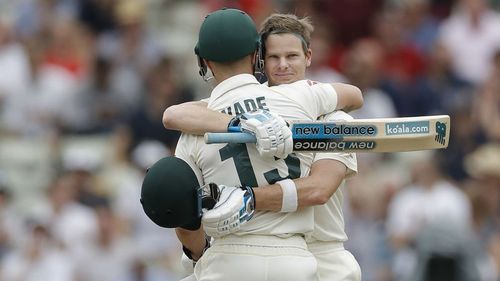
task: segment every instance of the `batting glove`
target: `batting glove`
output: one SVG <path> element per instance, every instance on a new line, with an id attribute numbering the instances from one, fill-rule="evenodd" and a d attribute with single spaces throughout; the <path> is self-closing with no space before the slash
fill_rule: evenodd
<path id="1" fill-rule="evenodd" d="M 253 191 L 250 187 L 234 187 L 219 185 L 220 191 L 221 192 L 220 199 L 217 203 L 214 208 L 205 212 L 202 217 L 202 222 L 205 233 L 209 236 L 218 238 L 238 231 L 242 225 L 251 219 L 255 210 L 255 197 Z"/>
<path id="2" fill-rule="evenodd" d="M 238 131 L 248 132 L 256 136 L 256 147 L 260 155 L 264 157 L 272 157 L 285 158 L 293 151 L 293 144 L 292 133 L 286 122 L 278 115 L 268 111 L 259 109 L 255 111 L 245 113 L 235 116 L 228 125 L 228 131 Z"/>

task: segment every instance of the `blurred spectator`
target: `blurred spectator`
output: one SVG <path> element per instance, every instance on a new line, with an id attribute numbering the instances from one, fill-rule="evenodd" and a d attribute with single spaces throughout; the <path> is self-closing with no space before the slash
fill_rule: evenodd
<path id="1" fill-rule="evenodd" d="M 51 21 L 49 37 L 42 39 L 46 41 L 41 51 L 39 65 L 35 66 L 36 75 L 35 94 L 32 98 L 33 122 L 39 124 L 41 134 L 51 130 L 61 131 L 65 133 L 77 132 L 84 127 L 86 119 L 86 110 L 80 104 L 84 98 L 82 94 L 83 85 L 89 76 L 92 50 L 88 42 L 88 34 L 82 29 L 80 24 L 71 20 L 59 18 Z"/>
<path id="2" fill-rule="evenodd" d="M 451 60 L 449 52 L 442 44 L 436 43 L 432 48 L 429 53 L 427 61 L 427 70 L 425 74 L 416 81 L 415 87 L 408 89 L 410 96 L 415 97 L 413 101 L 417 111 L 421 115 L 448 114 L 458 104 L 471 99 L 473 89 L 471 84 L 457 76 L 451 67 Z"/>
<path id="3" fill-rule="evenodd" d="M 377 41 L 368 39 L 361 39 L 353 44 L 352 48 L 346 55 L 342 70 L 346 76 L 348 83 L 355 85 L 361 89 L 363 93 L 364 101 L 363 107 L 353 112 L 352 116 L 356 118 L 389 118 L 398 116 L 392 99 L 384 91 L 380 89 L 381 77 L 381 69 L 383 61 L 383 49 Z"/>
<path id="4" fill-rule="evenodd" d="M 431 7 L 431 0 L 395 0 L 396 3 L 403 12 L 403 18 L 405 33 L 405 42 L 416 48 L 418 52 L 425 55 L 429 53 L 437 38 L 438 28 L 438 22 L 430 11 Z"/>
<path id="5" fill-rule="evenodd" d="M 79 7 L 79 1 L 75 0 L 25 0 L 21 1 L 10 1 L 15 3 L 12 11 L 15 22 L 15 26 L 16 32 L 22 41 L 28 40 L 32 37 L 37 36 L 40 34 L 44 34 L 50 28 L 51 22 L 55 19 L 63 18 L 67 20 L 75 20 Z"/>
<path id="6" fill-rule="evenodd" d="M 474 117 L 477 118 L 478 122 L 489 141 L 500 141 L 500 47 L 496 52 L 493 61 L 493 67 L 488 76 L 486 81 L 479 87 L 479 93 L 474 98 L 474 102 L 475 104 L 473 110 Z"/>
<path id="7" fill-rule="evenodd" d="M 480 272 L 483 280 L 498 280 L 500 277 L 500 180 L 500 145 L 497 143 L 489 143 L 481 146 L 473 152 L 466 156 L 464 163 L 467 173 L 473 178 L 465 184 L 466 190 L 472 202 L 473 218 L 475 232 L 481 242 L 481 249 L 476 254 L 483 259 L 480 265 Z"/>
<path id="8" fill-rule="evenodd" d="M 21 280 L 26 281 L 48 280 L 61 281 L 74 281 L 76 277 L 75 272 L 77 265 L 72 257 L 65 251 L 59 247 L 58 242 L 53 239 L 50 232 L 50 228 L 43 224 L 35 222 L 31 225 L 28 225 L 28 239 L 18 248 L 9 253 L 1 263 L 0 274 L 1 279 L 5 281 L 17 281 Z"/>
<path id="9" fill-rule="evenodd" d="M 111 184 L 115 185 L 115 192 L 113 197 L 112 206 L 114 210 L 120 219 L 124 230 L 134 238 L 134 242 L 142 256 L 147 257 L 164 257 L 170 249 L 168 244 L 172 242 L 168 239 L 170 231 L 159 228 L 146 216 L 139 201 L 142 182 L 146 170 L 156 162 L 162 158 L 173 154 L 162 143 L 157 141 L 143 141 L 132 151 L 131 160 L 121 173 L 119 170 L 109 171 L 107 175 Z"/>
<path id="10" fill-rule="evenodd" d="M 399 116 L 417 116 L 420 112 L 415 112 L 414 102 L 420 99 L 420 96 L 411 96 L 409 91 L 414 85 L 416 78 L 422 75 L 425 69 L 422 55 L 412 46 L 405 41 L 405 33 L 403 15 L 400 10 L 393 8 L 386 8 L 378 13 L 374 22 L 374 35 L 381 45 L 384 51 L 381 69 L 382 77 L 381 88 L 390 96 L 394 103 Z"/>
<path id="11" fill-rule="evenodd" d="M 331 37 L 330 30 L 325 27 L 326 26 L 315 26 L 315 30 L 311 35 L 311 42 L 310 47 L 312 51 L 311 64 L 306 70 L 306 77 L 309 79 L 321 82 L 345 82 L 346 80 L 343 75 L 329 64 L 334 50 L 332 47 L 333 43 L 333 39 Z"/>
<path id="12" fill-rule="evenodd" d="M 120 96 L 119 104 L 114 105 L 124 112 L 126 108 L 128 113 L 137 110 L 143 99 L 144 85 L 143 80 L 153 65 L 160 60 L 161 52 L 158 43 L 149 33 L 145 26 L 146 15 L 146 2 L 142 1 L 128 0 L 122 0 L 117 2 L 113 10 L 117 23 L 117 30 L 103 34 L 98 38 L 96 51 L 99 56 L 111 62 L 112 66 L 110 77 L 110 90 Z"/>
<path id="13" fill-rule="evenodd" d="M 432 152 L 423 151 L 407 154 L 411 176 L 411 183 L 396 194 L 390 203 L 387 224 L 388 237 L 394 250 L 393 273 L 396 280 L 409 280 L 416 273 L 419 256 L 415 248 L 416 238 L 434 225 L 445 223 L 453 229 L 458 229 L 467 231 L 471 230 L 471 209 L 470 202 L 464 192 L 450 182 L 441 174 L 439 161 L 434 157 Z M 459 241 L 451 245 L 461 245 L 465 242 Z M 464 279 L 466 280 L 478 280 L 477 279 Z M 438 279 L 426 279 L 430 280 L 440 280 Z M 456 280 L 454 279 L 442 279 L 446 280 Z M 476 272 L 478 268 L 473 268 Z M 459 251 L 461 249 L 452 249 Z"/>
<path id="14" fill-rule="evenodd" d="M 60 18 L 52 19 L 49 30 L 50 32 L 46 48 L 44 51 L 42 65 L 49 67 L 57 67 L 63 69 L 78 80 L 82 80 L 86 78 L 90 69 L 91 57 L 93 54 L 91 50 L 92 49 L 91 42 L 86 30 L 82 26 L 80 23 L 71 19 Z"/>
<path id="15" fill-rule="evenodd" d="M 431 11 L 437 18 L 441 20 L 449 16 L 453 8 L 454 3 L 455 5 L 456 0 L 431 0 L 432 4 L 432 11 Z"/>
<path id="16" fill-rule="evenodd" d="M 168 280 L 165 270 L 175 272 L 179 263 L 180 247 L 173 230 L 160 228 L 151 221 L 145 214 L 139 201 L 142 182 L 146 170 L 161 158 L 171 155 L 171 153 L 162 142 L 155 141 L 143 141 L 132 152 L 131 161 L 122 166 L 122 170 L 116 169 L 107 172 L 107 177 L 110 183 L 115 186 L 115 192 L 112 202 L 112 207 L 124 231 L 132 240 L 135 246 L 134 250 L 136 254 L 135 263 L 135 274 L 158 275 L 163 275 L 164 280 Z M 163 266 L 163 271 L 159 270 L 157 262 L 161 262 Z"/>
<path id="17" fill-rule="evenodd" d="M 52 236 L 55 241 L 60 244 L 71 254 L 72 258 L 79 258 L 97 235 L 97 219 L 95 214 L 92 209 L 81 204 L 76 201 L 76 190 L 71 178 L 66 175 L 64 175 L 57 178 L 49 188 L 48 191 L 49 201 L 47 205 L 36 213 L 38 220 L 46 222 L 50 227 Z"/>
<path id="18" fill-rule="evenodd" d="M 151 254 L 157 250 L 160 245 L 164 245 L 167 235 L 164 230 L 159 228 L 146 217 L 139 201 L 141 190 L 142 181 L 147 169 L 157 161 L 172 154 L 165 145 L 157 141 L 143 141 L 132 152 L 131 161 L 127 166 L 127 176 L 125 179 L 120 173 L 112 174 L 108 174 L 114 182 L 116 186 L 114 197 L 113 207 L 115 211 L 121 219 L 126 231 L 133 235 L 136 240 L 136 244 L 146 252 Z M 156 241 L 152 243 L 149 242 Z"/>
<path id="19" fill-rule="evenodd" d="M 22 218 L 17 209 L 15 209 L 11 192 L 6 185 L 6 180 L 0 172 L 0 261 L 10 251 L 14 249 L 20 245 L 22 240 L 23 235 L 23 231 Z"/>
<path id="20" fill-rule="evenodd" d="M 100 187 L 97 178 L 97 172 L 101 168 L 104 161 L 98 153 L 92 153 L 92 148 L 79 147 L 75 145 L 62 150 L 62 171 L 63 175 L 67 180 L 68 188 L 75 191 L 74 200 L 81 204 L 91 207 L 101 205 L 108 195 L 104 189 Z"/>
<path id="21" fill-rule="evenodd" d="M 345 205 L 346 227 L 349 238 L 346 244 L 346 248 L 350 249 L 360 264 L 364 281 L 375 281 L 398 280 L 392 278 L 391 267 L 393 255 L 387 234 L 387 223 L 388 207 L 396 191 L 408 183 L 408 165 L 397 158 L 397 153 L 386 155 L 382 154 L 364 153 L 358 154 L 358 171 L 361 176 L 354 177 L 348 183 L 347 194 L 348 204 Z M 363 160 L 359 162 L 359 156 L 363 156 Z"/>
<path id="22" fill-rule="evenodd" d="M 164 58 L 157 63 L 149 72 L 146 78 L 147 87 L 144 96 L 144 100 L 139 109 L 131 113 L 126 125 L 130 133 L 131 141 L 130 149 L 132 149 L 139 143 L 146 140 L 156 140 L 161 142 L 165 145 L 173 152 L 180 133 L 176 131 L 166 130 L 161 122 L 164 110 L 171 105 L 180 103 L 186 101 L 192 100 L 192 91 L 187 87 L 179 83 L 176 74 L 175 70 L 170 59 Z"/>
<path id="23" fill-rule="evenodd" d="M 201 0 L 200 2 L 204 5 L 209 12 L 217 10 L 223 8 L 223 7 L 239 9 L 244 11 L 252 17 L 256 23 L 260 23 L 269 15 L 273 12 L 273 8 L 276 8 L 276 5 L 279 5 L 283 3 L 270 3 L 273 1 L 259 0 L 234 0 L 230 1 L 220 0 Z"/>
<path id="24" fill-rule="evenodd" d="M 451 135 L 447 150 L 438 152 L 442 155 L 445 174 L 457 182 L 463 181 L 468 177 L 464 169 L 463 162 L 465 156 L 475 150 L 478 146 L 486 141 L 484 133 L 472 117 L 472 97 L 474 96 L 474 92 L 465 92 L 461 95 L 457 95 L 454 99 L 448 99 L 446 106 L 448 108 L 447 112 L 450 116 L 451 120 L 450 137 Z"/>
<path id="25" fill-rule="evenodd" d="M 410 90 L 416 79 L 423 73 L 424 67 L 424 61 L 422 56 L 414 47 L 407 43 L 405 36 L 404 22 L 404 18 L 401 10 L 389 6 L 378 12 L 374 20 L 373 36 L 379 43 L 383 51 L 383 56 L 381 62 L 381 77 L 380 88 L 390 96 L 396 108 L 398 116 L 411 116 L 417 115 L 414 110 L 413 103 L 417 97 L 410 96 Z"/>
<path id="26" fill-rule="evenodd" d="M 424 70 L 424 63 L 422 57 L 413 46 L 409 45 L 405 40 L 404 15 L 400 10 L 393 8 L 387 8 L 378 13 L 374 22 L 374 36 L 380 43 L 384 51 L 384 58 L 382 68 L 383 73 L 386 79 L 394 80 L 395 83 L 410 83 L 416 77 L 422 74 Z"/>
<path id="27" fill-rule="evenodd" d="M 370 24 L 373 17 L 383 4 L 384 0 L 360 0 L 356 1 L 348 0 L 316 0 L 318 1 L 313 1 L 314 13 L 324 17 L 325 21 L 324 25 L 329 26 L 337 43 L 343 46 L 350 46 L 352 42 L 360 38 L 368 36 L 371 32 L 370 28 Z"/>
<path id="28" fill-rule="evenodd" d="M 411 280 L 430 281 L 443 281 L 447 280 L 452 281 L 456 280 L 469 281 L 481 280 L 479 269 L 479 260 L 476 254 L 479 245 L 478 241 L 473 235 L 470 229 L 454 222 L 450 222 L 445 220 L 431 222 L 419 231 L 415 238 L 415 249 L 417 254 L 416 269 Z"/>
<path id="29" fill-rule="evenodd" d="M 29 60 L 26 51 L 20 43 L 16 41 L 15 34 L 11 23 L 0 17 L 0 131 L 5 130 L 18 133 L 23 131 L 22 126 L 18 127 L 27 119 L 23 116 L 26 111 L 24 109 L 29 89 L 31 85 L 31 76 Z"/>
<path id="30" fill-rule="evenodd" d="M 99 133 L 103 134 L 112 132 L 113 130 L 127 114 L 127 108 L 121 105 L 122 101 L 120 95 L 112 89 L 111 84 L 112 65 L 109 60 L 101 57 L 96 57 L 93 64 L 93 71 L 92 75 L 81 92 L 82 98 L 80 105 L 85 112 L 85 118 L 82 122 L 80 133 L 84 134 Z"/>
<path id="31" fill-rule="evenodd" d="M 9 249 L 10 245 L 10 241 L 11 237 L 7 232 L 9 231 L 9 226 L 6 220 L 5 215 L 8 211 L 8 207 L 10 198 L 10 195 L 6 189 L 2 186 L 0 186 L 0 215 L 1 213 L 0 222 L 0 261 L 2 258 Z"/>
<path id="32" fill-rule="evenodd" d="M 103 33 L 113 31 L 116 27 L 115 16 L 113 12 L 116 2 L 115 0 L 89 0 L 85 1 L 80 1 L 80 4 L 78 12 L 78 17 L 82 24 L 89 28 L 92 33 L 97 37 Z"/>
<path id="33" fill-rule="evenodd" d="M 452 68 L 460 77 L 476 85 L 481 83 L 486 80 L 491 69 L 491 64 L 494 54 L 500 47 L 500 14 L 490 8 L 487 0 L 461 0 L 456 2 L 454 11 L 451 16 L 442 22 L 439 33 L 439 40 L 450 52 L 452 60 Z"/>
<path id="34" fill-rule="evenodd" d="M 97 215 L 98 229 L 97 235 L 87 247 L 81 256 L 77 260 L 79 264 L 85 265 L 78 268 L 78 280 L 85 281 L 114 281 L 124 277 L 132 267 L 134 256 L 134 245 L 132 241 L 121 233 L 116 221 L 116 217 L 106 203 L 96 207 L 95 211 Z"/>

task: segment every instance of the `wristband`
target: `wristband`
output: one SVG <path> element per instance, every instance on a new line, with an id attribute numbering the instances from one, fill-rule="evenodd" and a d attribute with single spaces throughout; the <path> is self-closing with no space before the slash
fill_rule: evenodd
<path id="1" fill-rule="evenodd" d="M 281 186 L 281 187 L 283 195 L 282 200 L 282 206 L 280 212 L 293 212 L 297 210 L 298 206 L 298 198 L 296 186 L 292 179 L 286 179 L 284 180 L 276 182 Z"/>

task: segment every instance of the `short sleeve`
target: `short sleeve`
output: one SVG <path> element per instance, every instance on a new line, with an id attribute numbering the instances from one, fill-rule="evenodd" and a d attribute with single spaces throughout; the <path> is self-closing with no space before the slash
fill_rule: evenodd
<path id="1" fill-rule="evenodd" d="M 270 87 L 272 89 L 279 92 L 283 95 L 299 103 L 309 114 L 315 118 L 335 111 L 338 103 L 338 98 L 337 93 L 331 84 L 317 82 L 309 80 L 301 80 L 293 83 Z"/>
<path id="2" fill-rule="evenodd" d="M 338 96 L 336 91 L 331 84 L 325 83 L 321 83 L 309 80 L 306 80 L 307 86 L 308 84 L 311 92 L 312 92 L 313 96 L 316 100 L 317 104 L 319 107 L 319 115 L 323 115 L 328 114 L 334 112 L 337 108 L 338 100 Z"/>

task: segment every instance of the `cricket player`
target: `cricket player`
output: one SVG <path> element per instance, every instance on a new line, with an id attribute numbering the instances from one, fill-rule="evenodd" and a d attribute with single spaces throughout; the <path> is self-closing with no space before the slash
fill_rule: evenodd
<path id="1" fill-rule="evenodd" d="M 317 259 L 319 280 L 361 280 L 361 271 L 359 265 L 351 253 L 343 248 L 343 242 L 347 240 L 347 236 L 344 230 L 344 224 L 342 210 L 343 197 L 341 188 L 345 178 L 354 175 L 357 171 L 356 154 L 336 153 L 317 153 L 314 159 L 309 177 L 294 180 L 298 193 L 298 207 L 314 206 L 314 231 L 307 238 L 308 247 Z M 294 82 L 305 78 L 306 67 L 310 64 L 312 53 L 310 47 L 310 33 L 314 29 L 307 18 L 299 19 L 295 15 L 275 14 L 267 18 L 262 25 L 262 41 L 264 45 L 265 70 L 270 86 Z M 227 117 L 207 111 L 207 118 L 198 118 L 205 112 L 206 104 L 200 102 L 175 106 L 166 110 L 163 121 L 167 128 L 185 131 L 190 129 L 192 133 L 200 134 L 210 131 L 224 131 Z M 254 188 L 257 210 L 281 211 L 283 198 L 280 184 Z M 321 118 L 332 120 L 352 120 L 350 116 L 343 112 L 339 111 Z M 219 218 L 226 218 L 232 216 L 234 211 L 229 208 L 224 208 L 227 212 Z M 207 123 L 198 121 L 210 119 Z M 218 208 L 223 209 L 224 204 Z"/>
<path id="2" fill-rule="evenodd" d="M 215 231 L 210 232 L 215 238 L 211 247 L 207 249 L 203 228 L 193 231 L 177 228 L 176 232 L 188 256 L 198 260 L 195 269 L 196 280 L 316 280 L 316 260 L 307 249 L 304 237 L 314 231 L 313 208 L 303 208 L 297 210 L 297 200 L 288 200 L 279 212 L 253 212 L 253 190 L 248 186 L 260 186 L 276 183 L 283 186 L 288 199 L 297 197 L 297 189 L 285 178 L 295 178 L 308 175 L 313 156 L 309 153 L 292 154 L 283 159 L 265 156 L 255 145 L 239 144 L 223 145 L 206 145 L 201 136 L 182 134 L 175 155 L 187 162 L 193 169 L 202 183 L 214 182 L 226 185 L 227 192 L 221 194 L 221 203 L 242 195 L 246 207 L 237 213 L 252 219 L 240 225 L 237 233 L 218 237 Z M 201 26 L 197 50 L 202 70 L 205 64 L 210 68 L 217 84 L 208 101 L 208 109 L 234 114 L 239 110 L 244 112 L 240 120 L 241 125 L 253 126 L 258 139 L 259 125 L 275 122 L 264 113 L 257 117 L 244 113 L 257 108 L 274 112 L 288 120 L 314 120 L 337 109 L 342 100 L 336 91 L 338 86 L 346 92 L 348 88 L 363 102 L 358 88 L 348 85 L 325 84 L 302 81 L 270 88 L 265 85 L 260 85 L 252 74 L 259 37 L 252 20 L 244 12 L 233 9 L 223 9 L 208 15 Z M 291 140 L 284 130 L 278 128 L 267 132 L 281 134 L 282 139 Z M 285 155 L 286 149 L 277 149 L 278 155 Z M 280 138 L 266 136 L 267 140 Z M 351 100 L 344 104 L 356 103 Z M 218 213 L 214 208 L 213 216 Z M 233 187 L 242 185 L 242 189 Z"/>

